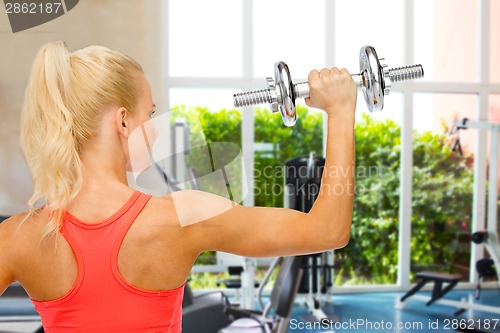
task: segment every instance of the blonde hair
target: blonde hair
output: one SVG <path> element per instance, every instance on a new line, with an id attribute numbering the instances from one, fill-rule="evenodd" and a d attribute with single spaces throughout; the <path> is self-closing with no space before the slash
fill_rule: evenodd
<path id="1" fill-rule="evenodd" d="M 37 210 L 36 203 L 43 199 L 50 214 L 50 220 L 44 233 L 42 239 L 60 228 L 63 211 L 82 189 L 84 171 L 80 155 L 83 146 L 97 134 L 96 130 L 101 119 L 101 110 L 108 105 L 124 106 L 132 114 L 138 98 L 137 71 L 143 72 L 141 66 L 128 56 L 101 46 L 93 45 L 71 53 L 62 40 L 45 44 L 36 56 L 26 91 L 21 118 L 21 145 L 28 165 L 31 171 L 34 188 L 34 192 L 28 203 L 29 212 L 27 218 Z"/>

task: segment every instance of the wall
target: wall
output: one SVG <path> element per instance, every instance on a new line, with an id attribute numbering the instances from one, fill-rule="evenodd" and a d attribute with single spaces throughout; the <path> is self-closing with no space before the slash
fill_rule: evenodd
<path id="1" fill-rule="evenodd" d="M 153 89 L 153 97 L 157 105 L 160 104 L 161 64 L 161 0 L 129 0 L 125 1 L 107 0 L 81 0 L 77 6 L 63 16 L 40 26 L 18 33 L 12 34 L 7 16 L 4 12 L 0 12 L 0 215 L 11 215 L 26 209 L 26 203 L 32 192 L 31 178 L 20 149 L 19 140 L 19 122 L 23 96 L 33 59 L 40 47 L 46 42 L 60 39 L 66 42 L 71 51 L 93 44 L 100 44 L 127 54 L 141 63 Z"/>

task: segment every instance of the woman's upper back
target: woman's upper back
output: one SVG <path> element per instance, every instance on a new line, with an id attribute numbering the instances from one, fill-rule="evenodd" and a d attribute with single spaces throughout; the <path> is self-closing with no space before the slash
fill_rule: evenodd
<path id="1" fill-rule="evenodd" d="M 40 312 L 45 312 L 44 307 L 65 305 L 64 311 L 50 313 L 61 317 L 63 312 L 71 308 L 71 298 L 80 303 L 84 303 L 87 296 L 89 302 L 98 300 L 93 311 L 101 311 L 108 300 L 111 308 L 121 308 L 122 315 L 129 311 L 124 311 L 125 303 L 134 303 L 133 308 L 137 308 L 139 302 L 146 301 L 142 308 L 147 307 L 146 297 L 169 298 L 173 307 L 170 312 L 178 311 L 177 316 L 178 320 L 182 301 L 182 288 L 196 255 L 190 253 L 181 229 L 175 219 L 168 198 L 158 199 L 138 192 L 116 195 L 117 198 L 86 203 L 91 209 L 80 210 L 76 205 L 72 212 L 64 214 L 64 223 L 60 234 L 51 236 L 40 243 L 40 239 L 47 217 L 40 213 L 20 224 L 21 217 L 10 220 L 2 228 L 2 232 L 10 234 L 7 249 L 10 269 L 14 278 L 20 282 L 34 301 Z M 87 304 L 78 304 L 72 312 L 81 311 Z M 121 296 L 120 307 L 112 302 L 114 293 L 117 301 Z M 112 260 L 110 267 L 106 268 L 108 258 Z M 164 293 L 151 293 L 147 291 L 168 291 Z M 109 318 L 119 319 L 114 315 L 105 314 Z M 115 260 L 115 272 L 113 273 L 113 260 Z M 107 203 L 108 207 L 103 207 L 103 202 Z M 116 249 L 115 258 L 112 250 Z"/>
<path id="2" fill-rule="evenodd" d="M 130 227 L 124 238 L 118 253 L 118 268 L 125 281 L 141 289 L 150 290 L 164 290 L 175 289 L 185 282 L 197 254 L 190 251 L 185 241 L 184 233 L 176 221 L 176 215 L 172 205 L 168 198 L 151 198 Z M 78 270 L 76 258 L 67 240 L 59 234 L 53 234 L 40 243 L 41 236 L 48 221 L 47 215 L 41 211 L 21 223 L 24 216 L 18 216 L 2 226 L 8 237 L 10 257 L 13 263 L 13 277 L 22 284 L 32 299 L 41 300 L 50 300 L 62 297 L 71 289 L 75 282 Z M 101 222 L 119 211 L 130 199 L 132 190 L 105 201 L 88 202 L 86 210 L 81 208 L 84 203 L 80 204 L 70 211 L 72 215 L 90 225 Z"/>
<path id="3" fill-rule="evenodd" d="M 118 267 L 121 274 L 127 282 L 142 289 L 151 290 L 166 290 L 173 289 L 184 283 L 197 254 L 189 253 L 188 244 L 184 244 L 183 232 L 176 220 L 169 198 L 151 198 L 129 229 L 120 248 L 118 256 Z M 77 274 L 77 263 L 73 251 L 65 238 L 54 234 L 40 244 L 41 235 L 48 220 L 46 215 L 41 211 L 21 224 L 23 216 L 19 215 L 15 219 L 6 221 L 3 231 L 9 234 L 8 238 L 10 257 L 13 265 L 14 277 L 24 286 L 31 298 L 41 300 L 49 300 L 58 298 L 66 294 L 73 285 Z M 130 198 L 132 191 L 121 195 L 116 199 L 111 198 L 107 200 L 88 204 L 92 209 L 72 209 L 70 214 L 90 225 L 103 221 L 120 210 Z"/>

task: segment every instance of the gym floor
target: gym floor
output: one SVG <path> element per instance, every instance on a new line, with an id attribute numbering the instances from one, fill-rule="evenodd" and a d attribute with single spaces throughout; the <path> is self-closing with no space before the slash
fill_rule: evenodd
<path id="1" fill-rule="evenodd" d="M 299 304 L 295 305 L 292 315 L 292 321 L 288 332 L 299 333 L 311 333 L 331 331 L 338 333 L 344 332 L 371 333 L 399 332 L 403 333 L 418 332 L 435 333 L 446 332 L 458 332 L 453 327 L 460 324 L 470 327 L 480 324 L 487 327 L 489 322 L 490 329 L 481 330 L 481 332 L 500 332 L 500 315 L 469 310 L 458 316 L 454 316 L 455 308 L 438 304 L 433 304 L 427 308 L 424 302 L 409 299 L 403 310 L 396 309 L 396 305 L 403 293 L 367 293 L 334 295 L 332 304 L 326 304 L 323 308 L 324 312 L 336 319 L 337 323 L 333 326 L 313 327 L 304 323 L 294 325 L 294 320 L 299 321 L 307 312 L 307 308 Z M 484 290 L 478 303 L 494 306 L 500 306 L 500 289 L 495 290 Z M 446 295 L 446 299 L 453 299 L 459 301 L 464 298 L 473 298 L 476 291 L 462 290 L 453 290 Z M 430 296 L 430 292 L 422 292 L 418 295 Z M 397 324 L 402 325 L 402 329 L 397 328 Z"/>
<path id="2" fill-rule="evenodd" d="M 466 326 L 481 325 L 482 329 L 475 332 L 500 332 L 500 315 L 468 310 L 458 316 L 454 316 L 455 308 L 438 304 L 434 304 L 428 307 L 423 302 L 410 299 L 403 310 L 396 309 L 397 301 L 404 293 L 367 293 L 334 295 L 332 304 L 326 304 L 322 309 L 337 322 L 330 327 L 326 324 L 321 326 L 303 321 L 308 312 L 306 307 L 300 303 L 300 296 L 294 308 L 288 332 L 293 333 L 343 332 L 372 333 L 398 332 L 402 333 L 419 332 L 433 333 L 448 332 L 456 332 L 454 325 L 462 324 Z M 34 315 L 33 307 L 27 298 L 1 298 L 0 303 L 0 315 L 5 316 L 17 314 Z M 0 324 L 0 333 L 8 332 L 17 333 L 34 331 L 39 324 L 31 322 L 22 324 L 6 323 Z M 481 298 L 477 303 L 500 307 L 500 289 L 482 291 Z M 474 291 L 462 290 L 454 290 L 446 295 L 447 299 L 461 300 L 463 298 L 474 298 Z M 403 325 L 403 329 L 397 329 L 398 322 Z M 422 291 L 421 295 L 430 295 Z M 17 313 L 11 312 L 14 307 Z"/>

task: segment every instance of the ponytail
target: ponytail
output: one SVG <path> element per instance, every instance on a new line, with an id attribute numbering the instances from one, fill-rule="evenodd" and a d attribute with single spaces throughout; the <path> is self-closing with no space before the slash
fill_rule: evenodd
<path id="1" fill-rule="evenodd" d="M 71 54 L 63 42 L 57 41 L 44 45 L 35 58 L 29 83 L 27 87 L 21 118 L 21 146 L 32 175 L 34 192 L 28 202 L 29 216 L 37 210 L 36 203 L 44 199 L 49 217 L 49 222 L 43 234 L 42 239 L 60 228 L 61 218 L 66 207 L 78 194 L 82 187 L 85 175 L 80 155 L 83 145 L 96 135 L 95 131 L 101 118 L 100 112 L 104 106 L 111 104 L 122 106 L 133 112 L 138 95 L 137 88 L 134 84 L 132 68 L 142 72 L 141 67 L 132 59 L 118 52 L 99 46 L 93 46 Z"/>

